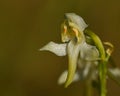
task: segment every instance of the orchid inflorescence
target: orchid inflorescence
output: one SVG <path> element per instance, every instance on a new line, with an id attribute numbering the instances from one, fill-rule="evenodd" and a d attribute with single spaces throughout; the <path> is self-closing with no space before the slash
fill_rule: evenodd
<path id="1" fill-rule="evenodd" d="M 120 86 L 120 70 L 116 67 L 112 67 L 108 68 L 108 64 L 111 57 L 111 53 L 113 52 L 113 48 L 114 46 L 109 42 L 102 42 L 98 36 L 93 32 L 92 31 L 87 29 L 88 26 L 82 18 L 74 13 L 66 13 L 64 22 L 61 25 L 61 38 L 63 43 L 59 44 L 52 42 L 52 41 L 40 49 L 40 51 L 42 51 L 46 50 L 51 52 L 57 55 L 58 56 L 63 56 L 67 55 L 68 57 L 68 70 L 64 71 L 58 80 L 58 83 L 61 84 L 65 83 L 65 87 L 67 87 L 74 81 L 83 80 L 90 81 L 91 83 L 94 81 L 99 81 L 100 89 L 99 87 L 100 96 L 106 96 L 106 81 L 107 77 L 109 77 L 116 81 Z M 90 95 L 88 94 L 88 96 L 92 96 Z M 107 47 L 104 47 L 105 46 Z"/>

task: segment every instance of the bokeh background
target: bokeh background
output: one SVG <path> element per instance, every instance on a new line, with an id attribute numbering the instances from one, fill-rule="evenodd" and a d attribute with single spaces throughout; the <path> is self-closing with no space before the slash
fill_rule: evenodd
<path id="1" fill-rule="evenodd" d="M 0 96 L 83 96 L 84 86 L 83 82 L 78 82 L 71 84 L 66 90 L 64 87 L 57 84 L 57 80 L 59 76 L 67 67 L 67 57 L 59 57 L 51 53 L 47 52 L 39 52 L 38 49 L 45 45 L 50 41 L 61 42 L 60 37 L 60 25 L 64 18 L 64 13 L 69 12 L 74 12 L 78 14 L 83 17 L 89 26 L 94 32 L 100 36 L 103 41 L 109 41 L 113 43 L 115 47 L 115 52 L 114 50 L 113 57 L 115 62 L 120 68 L 120 9 L 120 0 L 0 0 Z M 111 80 L 108 80 L 108 96 L 119 96 L 120 92 L 120 87 L 115 83 Z"/>

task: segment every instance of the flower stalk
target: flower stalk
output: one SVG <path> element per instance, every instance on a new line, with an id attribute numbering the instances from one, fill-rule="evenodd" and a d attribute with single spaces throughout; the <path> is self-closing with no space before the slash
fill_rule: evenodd
<path id="1" fill-rule="evenodd" d="M 85 30 L 85 34 L 91 37 L 92 38 L 95 45 L 98 49 L 100 54 L 100 59 L 98 67 L 100 81 L 100 85 L 101 85 L 100 89 L 100 93 L 101 95 L 99 96 L 106 96 L 107 91 L 106 93 L 106 91 L 107 87 L 106 89 L 106 84 L 107 70 L 107 65 L 110 55 L 108 56 L 106 56 L 105 50 L 103 45 L 100 39 L 96 34 L 89 30 Z"/>

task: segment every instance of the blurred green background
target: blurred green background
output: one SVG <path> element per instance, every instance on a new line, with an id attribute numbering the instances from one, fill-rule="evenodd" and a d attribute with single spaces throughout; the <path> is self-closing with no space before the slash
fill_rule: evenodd
<path id="1" fill-rule="evenodd" d="M 60 25 L 64 18 L 64 13 L 69 12 L 74 12 L 78 14 L 84 18 L 87 24 L 89 24 L 89 28 L 99 35 L 103 41 L 109 41 L 113 43 L 115 47 L 115 50 L 113 54 L 113 57 L 117 65 L 120 67 L 120 37 L 120 1 L 118 0 L 1 0 L 0 3 L 0 61 L 0 96 L 83 96 L 84 86 L 82 82 L 73 83 L 66 89 L 62 86 L 57 85 L 57 80 L 59 76 L 67 67 L 67 57 L 59 57 L 51 53 L 47 52 L 40 52 L 37 50 L 50 41 L 61 42 L 60 37 Z M 111 81 L 113 80 L 108 80 L 108 96 L 118 96 L 120 93 L 120 87 L 115 83 Z"/>

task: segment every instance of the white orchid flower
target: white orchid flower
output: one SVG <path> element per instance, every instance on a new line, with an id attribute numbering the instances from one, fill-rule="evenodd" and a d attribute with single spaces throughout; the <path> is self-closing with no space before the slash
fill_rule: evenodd
<path id="1" fill-rule="evenodd" d="M 96 60 L 98 59 L 99 55 L 99 53 L 96 47 L 88 44 L 86 42 L 85 37 L 83 32 L 87 26 L 87 25 L 82 18 L 74 13 L 66 13 L 65 16 L 66 18 L 61 27 L 62 31 L 61 34 L 62 42 L 63 42 L 62 44 L 58 44 L 51 41 L 52 42 L 50 42 L 42 48 L 41 47 L 40 51 L 46 50 L 54 53 L 59 56 L 63 56 L 68 55 L 68 72 L 66 71 L 62 74 L 58 82 L 61 83 L 65 82 L 65 87 L 67 87 L 73 80 L 76 81 L 78 80 L 78 75 L 76 74 L 75 76 L 76 69 L 78 66 L 81 70 L 81 79 L 87 76 L 90 71 L 91 64 L 94 65 L 98 64 L 97 63 Z"/>
<path id="2" fill-rule="evenodd" d="M 98 80 L 97 76 L 98 77 L 99 77 L 100 92 L 100 96 L 106 96 L 106 78 L 107 76 L 111 78 L 115 81 L 120 85 L 120 69 L 116 67 L 112 68 L 108 68 L 107 64 L 113 51 L 113 47 L 115 47 L 109 42 L 105 42 L 103 43 L 109 47 L 110 48 L 104 48 L 103 44 L 99 37 L 91 31 L 86 29 L 87 25 L 83 19 L 79 16 L 74 13 L 66 13 L 65 15 L 66 19 L 64 21 L 61 26 L 61 38 L 63 43 L 59 44 L 56 43 L 52 41 L 40 49 L 40 51 L 49 51 L 57 55 L 58 56 L 63 56 L 67 55 L 68 57 L 68 71 L 66 70 L 64 71 L 58 80 L 58 83 L 61 84 L 65 83 L 65 87 L 66 87 L 71 84 L 71 82 L 75 81 L 82 80 L 86 79 L 87 86 L 91 86 L 92 81 L 94 80 Z M 91 90 L 91 87 L 88 87 L 88 92 L 90 88 Z M 89 81 L 89 85 L 88 83 Z"/>

